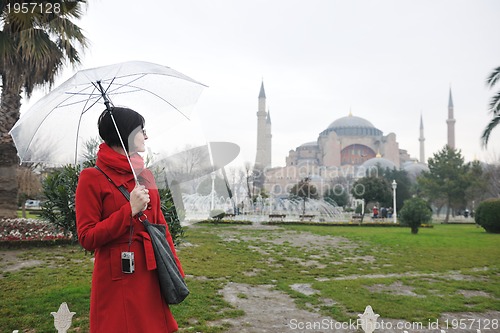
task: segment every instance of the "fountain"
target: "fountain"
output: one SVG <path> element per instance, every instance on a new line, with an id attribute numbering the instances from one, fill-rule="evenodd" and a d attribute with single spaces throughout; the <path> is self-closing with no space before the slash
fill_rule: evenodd
<path id="1" fill-rule="evenodd" d="M 307 199 L 305 202 L 301 199 L 279 198 L 262 198 L 259 194 L 254 201 L 247 197 L 241 201 L 239 207 L 239 212 L 241 215 L 241 219 L 256 222 L 260 222 L 269 220 L 269 214 L 281 214 L 286 215 L 285 221 L 299 221 L 302 215 L 314 216 L 312 220 L 320 222 L 327 221 L 345 221 L 344 214 L 341 208 L 323 200 L 311 199 Z M 208 218 L 211 210 L 212 198 L 212 194 L 200 195 L 199 193 L 191 194 L 182 193 L 182 198 L 186 214 L 186 220 L 200 220 Z M 231 199 L 214 193 L 214 209 L 222 210 L 227 213 L 234 213 L 234 207 Z"/>
<path id="2" fill-rule="evenodd" d="M 308 200 L 298 199 L 280 198 L 271 201 L 272 205 L 271 206 L 273 214 L 285 214 L 287 220 L 292 220 L 296 221 L 299 220 L 301 215 L 310 215 L 314 216 L 314 220 L 321 221 L 339 221 L 343 219 L 343 215 L 342 208 L 327 202 L 321 199 L 306 199 Z"/>

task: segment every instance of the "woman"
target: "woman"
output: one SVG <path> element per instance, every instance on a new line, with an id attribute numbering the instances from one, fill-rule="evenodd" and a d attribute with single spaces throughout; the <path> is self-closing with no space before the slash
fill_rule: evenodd
<path id="1" fill-rule="evenodd" d="M 95 251 L 95 259 L 92 280 L 90 311 L 90 333 L 132 333 L 165 333 L 177 331 L 178 326 L 160 292 L 157 271 L 153 269 L 155 257 L 151 257 L 152 248 L 149 242 L 143 242 L 143 236 L 147 233 L 136 215 L 143 210 L 151 223 L 167 224 L 160 208 L 160 199 L 152 173 L 144 167 L 144 160 L 136 152 L 144 152 L 147 137 L 144 127 L 144 117 L 131 109 L 114 107 L 112 112 L 125 146 L 124 150 L 108 110 L 104 111 L 98 120 L 99 134 L 104 142 L 100 146 L 97 155 L 96 168 L 87 168 L 81 172 L 76 192 L 76 214 L 78 238 L 81 245 L 89 251 Z M 135 269 L 133 273 L 122 272 L 122 253 L 134 252 Z M 184 274 L 176 254 L 171 236 L 167 228 L 167 239 L 171 247 L 180 270 Z M 129 202 L 117 187 L 122 185 L 131 193 Z M 136 185 L 127 156 L 128 155 L 138 177 L 140 185 Z"/>

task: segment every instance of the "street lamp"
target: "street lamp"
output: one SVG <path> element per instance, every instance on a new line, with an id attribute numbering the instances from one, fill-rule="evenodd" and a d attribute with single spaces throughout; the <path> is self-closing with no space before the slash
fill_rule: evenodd
<path id="1" fill-rule="evenodd" d="M 396 200 L 396 193 L 397 183 L 394 179 L 392 183 L 393 195 L 393 222 L 396 223 L 397 223 L 397 217 Z"/>
<path id="2" fill-rule="evenodd" d="M 215 172 L 212 172 L 211 175 L 212 184 L 211 195 L 211 210 L 214 210 L 215 206 L 215 180 L 216 176 Z"/>

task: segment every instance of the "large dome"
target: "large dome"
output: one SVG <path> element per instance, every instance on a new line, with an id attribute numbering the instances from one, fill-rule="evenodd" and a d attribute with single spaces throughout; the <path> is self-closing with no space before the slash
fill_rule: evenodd
<path id="1" fill-rule="evenodd" d="M 328 127 L 323 133 L 328 133 L 334 131 L 340 136 L 376 136 L 383 135 L 382 131 L 374 127 L 372 123 L 366 119 L 349 114 L 348 116 L 340 118 L 331 123 Z"/>
<path id="2" fill-rule="evenodd" d="M 363 118 L 351 115 L 345 117 L 343 117 L 336 120 L 329 125 L 328 128 L 334 128 L 353 127 L 375 128 L 372 123 L 367 120 Z"/>

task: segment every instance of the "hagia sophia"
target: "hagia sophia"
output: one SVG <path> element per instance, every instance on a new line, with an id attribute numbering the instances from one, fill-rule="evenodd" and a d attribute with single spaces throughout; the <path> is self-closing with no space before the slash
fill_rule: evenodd
<path id="1" fill-rule="evenodd" d="M 257 126 L 257 148 L 255 165 L 258 170 L 264 170 L 265 178 L 263 186 L 264 190 L 274 196 L 288 195 L 289 189 L 307 176 L 321 193 L 340 177 L 355 179 L 365 176 L 367 171 L 387 168 L 407 171 L 410 180 L 415 181 L 417 175 L 428 168 L 425 162 L 424 130 L 422 115 L 420 121 L 420 155 L 418 159 L 410 156 L 406 150 L 400 148 L 395 132 L 386 135 L 368 120 L 354 115 L 350 111 L 348 115 L 335 120 L 325 129 L 319 133 L 315 141 L 307 142 L 291 150 L 286 158 L 286 167 L 272 167 L 271 162 L 272 143 L 271 120 L 269 111 L 266 111 L 266 96 L 263 82 L 262 82 L 258 99 Z M 447 124 L 448 128 L 448 146 L 455 148 L 455 143 L 452 93 L 450 87 Z"/>

